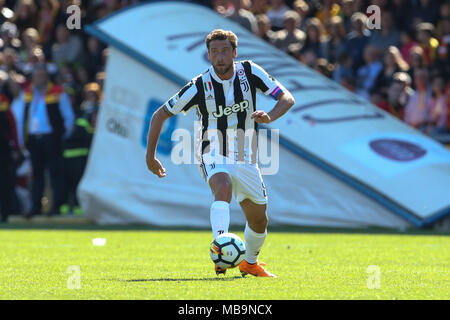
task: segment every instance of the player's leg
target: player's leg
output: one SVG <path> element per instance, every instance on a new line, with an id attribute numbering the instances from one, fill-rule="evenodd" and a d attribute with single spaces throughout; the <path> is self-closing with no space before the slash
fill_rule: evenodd
<path id="1" fill-rule="evenodd" d="M 232 184 L 231 179 L 228 173 L 224 172 L 217 172 L 210 177 L 208 181 L 212 192 L 214 196 L 214 200 L 211 205 L 210 212 L 210 220 L 214 239 L 219 235 L 223 233 L 227 233 L 229 228 L 230 218 L 229 207 L 232 196 Z"/>
<path id="2" fill-rule="evenodd" d="M 266 212 L 267 204 L 257 204 L 249 199 L 246 199 L 239 203 L 246 217 L 247 221 L 245 229 L 244 234 L 246 245 L 246 255 L 245 259 L 248 263 L 253 264 L 257 262 L 258 256 L 261 249 L 264 243 L 267 233 L 268 218 Z"/>
<path id="3" fill-rule="evenodd" d="M 230 218 L 229 207 L 232 196 L 233 186 L 229 168 L 227 168 L 226 162 L 218 156 L 213 158 L 207 155 L 203 155 L 201 161 L 199 168 L 202 175 L 205 180 L 209 185 L 214 196 L 214 200 L 210 208 L 210 220 L 214 239 L 219 235 L 223 233 L 227 233 L 229 228 Z M 217 275 L 226 273 L 226 269 L 222 269 L 215 265 L 215 270 Z"/>
<path id="4" fill-rule="evenodd" d="M 258 262 L 258 256 L 263 246 L 267 233 L 268 218 L 266 212 L 267 204 L 258 204 L 248 199 L 246 199 L 240 202 L 241 207 L 245 214 L 247 221 L 244 233 L 246 249 L 246 256 L 239 266 L 242 276 L 249 274 L 256 276 L 267 277 L 277 277 L 265 269 L 265 263 Z"/>
<path id="5" fill-rule="evenodd" d="M 208 182 L 214 196 L 214 200 L 210 208 L 210 220 L 214 240 L 219 235 L 223 233 L 227 233 L 229 228 L 230 218 L 229 207 L 232 196 L 232 184 L 230 176 L 227 172 L 216 172 L 210 176 Z M 226 273 L 226 269 L 222 269 L 215 264 L 215 271 L 217 275 Z"/>
<path id="6" fill-rule="evenodd" d="M 261 173 L 257 164 L 246 164 L 238 166 L 238 170 L 235 179 L 235 185 L 234 190 L 236 198 L 240 205 L 246 217 L 247 222 L 244 233 L 246 249 L 246 256 L 239 266 L 242 275 L 251 274 L 255 276 L 272 277 L 277 277 L 264 269 L 265 264 L 258 261 L 258 256 L 260 251 L 263 246 L 267 233 L 268 217 L 266 212 L 268 199 Z"/>

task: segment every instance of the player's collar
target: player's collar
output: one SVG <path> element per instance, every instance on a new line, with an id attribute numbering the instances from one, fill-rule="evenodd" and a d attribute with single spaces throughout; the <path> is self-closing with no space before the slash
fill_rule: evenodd
<path id="1" fill-rule="evenodd" d="M 236 63 L 235 61 L 233 65 L 234 67 L 234 72 L 232 78 L 227 80 L 221 80 L 215 72 L 214 67 L 211 65 L 209 69 L 211 75 L 214 80 L 222 84 L 225 82 L 233 82 L 235 78 L 236 74 Z"/>

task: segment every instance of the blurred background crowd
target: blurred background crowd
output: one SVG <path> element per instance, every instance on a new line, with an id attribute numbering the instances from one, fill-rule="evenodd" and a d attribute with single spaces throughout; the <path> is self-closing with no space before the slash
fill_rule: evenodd
<path id="1" fill-rule="evenodd" d="M 51 215 L 82 215 L 74 192 L 84 171 L 95 126 L 97 113 L 100 105 L 108 50 L 106 45 L 79 29 L 68 29 L 67 21 L 73 12 L 67 13 L 67 8 L 74 4 L 81 9 L 81 28 L 119 9 L 141 1 L 125 0 L 94 0 L 90 1 L 70 0 L 0 0 L 0 205 L 1 221 L 6 222 L 9 214 L 16 213 L 30 217 L 44 213 Z M 211 0 L 195 1 L 240 24 L 254 34 L 303 63 L 424 133 L 444 142 L 450 131 L 450 81 L 449 77 L 450 1 L 425 0 Z M 372 12 L 366 12 L 370 5 L 379 6 L 381 15 L 378 28 L 372 24 Z"/>
<path id="2" fill-rule="evenodd" d="M 292 1 L 276 0 L 241 0 L 225 1 L 217 0 L 212 2 L 212 9 L 224 16 L 237 22 L 261 38 L 305 64 L 409 124 L 427 134 L 435 136 L 449 132 L 450 124 L 450 115 L 448 108 L 450 97 L 449 69 L 450 19 L 450 2 L 430 0 L 321 0 L 296 0 Z M 372 15 L 376 12 L 367 9 L 373 4 L 379 8 L 380 16 L 378 27 Z"/>

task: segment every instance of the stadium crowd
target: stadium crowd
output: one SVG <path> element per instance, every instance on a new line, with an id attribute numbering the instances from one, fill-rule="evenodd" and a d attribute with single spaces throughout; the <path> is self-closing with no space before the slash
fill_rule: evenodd
<path id="1" fill-rule="evenodd" d="M 305 64 L 409 124 L 429 135 L 448 133 L 450 128 L 450 114 L 449 110 L 450 94 L 449 70 L 450 18 L 450 1 L 414 0 L 366 0 L 296 0 L 292 1 L 276 0 L 217 0 L 212 2 L 212 9 L 224 16 L 237 22 L 266 41 Z M 372 4 L 380 8 L 379 23 L 375 23 L 374 11 L 368 9 Z"/>
<path id="2" fill-rule="evenodd" d="M 8 213 L 21 213 L 28 217 L 42 214 L 44 207 L 49 215 L 82 214 L 74 194 L 85 167 L 100 104 L 108 50 L 106 46 L 95 38 L 83 32 L 82 28 L 69 30 L 67 22 L 73 12 L 67 13 L 67 8 L 73 4 L 80 8 L 81 26 L 91 23 L 121 8 L 141 1 L 125 0 L 94 0 L 90 1 L 70 0 L 0 0 L 0 205 L 1 221 L 7 221 Z M 428 135 L 448 134 L 450 127 L 450 62 L 450 2 L 427 0 L 292 0 L 206 0 L 195 1 L 240 24 L 258 36 L 329 78 Z M 366 11 L 371 4 L 381 9 L 379 28 L 371 24 L 373 12 Z M 50 208 L 46 208 L 45 186 L 48 179 L 53 200 Z"/>

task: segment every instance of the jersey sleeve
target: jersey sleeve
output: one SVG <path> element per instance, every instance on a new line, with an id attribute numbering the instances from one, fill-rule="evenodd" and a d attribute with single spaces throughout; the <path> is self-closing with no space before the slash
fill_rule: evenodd
<path id="1" fill-rule="evenodd" d="M 164 104 L 171 113 L 175 115 L 181 112 L 185 114 L 194 106 L 198 105 L 198 91 L 194 81 L 191 81 L 183 87 L 180 91 L 173 96 Z"/>
<path id="2" fill-rule="evenodd" d="M 250 62 L 252 75 L 253 75 L 254 81 L 257 89 L 264 93 L 265 95 L 269 95 L 276 100 L 280 93 L 286 90 L 279 82 L 270 75 L 260 66 L 253 62 Z"/>

